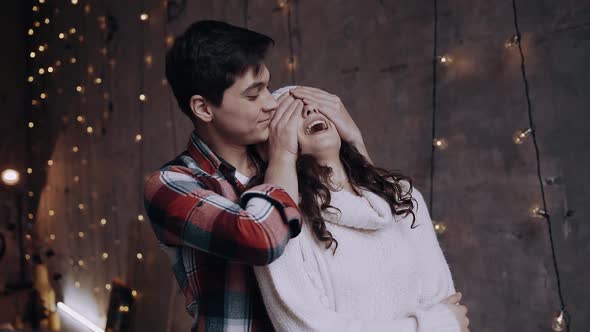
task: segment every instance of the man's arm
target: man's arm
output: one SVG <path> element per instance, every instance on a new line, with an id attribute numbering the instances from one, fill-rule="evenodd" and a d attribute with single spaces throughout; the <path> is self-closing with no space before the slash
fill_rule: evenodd
<path id="1" fill-rule="evenodd" d="M 160 242 L 169 246 L 188 246 L 227 259 L 253 265 L 265 265 L 273 261 L 281 255 L 289 239 L 299 234 L 301 227 L 301 216 L 296 204 L 285 190 L 274 184 L 262 184 L 245 191 L 241 196 L 238 204 L 208 189 L 206 185 L 187 173 L 186 168 L 173 166 L 152 174 L 145 183 L 145 207 L 155 233 Z"/>

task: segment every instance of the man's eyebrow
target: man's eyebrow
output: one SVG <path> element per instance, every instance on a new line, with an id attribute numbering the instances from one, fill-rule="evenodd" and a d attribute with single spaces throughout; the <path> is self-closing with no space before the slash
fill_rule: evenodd
<path id="1" fill-rule="evenodd" d="M 243 95 L 247 93 L 249 91 L 253 89 L 257 89 L 258 90 L 265 86 L 265 83 L 261 81 L 258 81 L 253 83 L 244 90 L 241 94 Z M 269 75 L 269 81 L 270 83 L 271 76 L 270 72 Z"/>
<path id="2" fill-rule="evenodd" d="M 264 82 L 258 81 L 253 83 L 245 89 L 242 93 L 242 96 L 251 90 L 256 89 L 258 90 L 262 88 L 265 84 Z"/>

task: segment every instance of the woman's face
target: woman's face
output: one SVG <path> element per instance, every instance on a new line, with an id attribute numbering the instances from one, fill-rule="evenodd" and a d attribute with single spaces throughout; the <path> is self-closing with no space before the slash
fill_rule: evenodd
<path id="1" fill-rule="evenodd" d="M 302 118 L 298 132 L 298 139 L 300 147 L 300 155 L 311 155 L 317 159 L 338 156 L 341 144 L 341 139 L 334 124 L 325 116 L 316 109 L 309 105 L 305 105 L 301 114 Z"/>

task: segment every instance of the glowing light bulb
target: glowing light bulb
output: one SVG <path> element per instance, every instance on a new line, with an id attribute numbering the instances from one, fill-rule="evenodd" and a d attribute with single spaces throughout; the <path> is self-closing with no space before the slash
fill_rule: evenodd
<path id="1" fill-rule="evenodd" d="M 65 34 L 62 32 L 63 33 L 59 33 L 58 38 L 60 39 L 64 39 L 65 38 Z"/>
<path id="2" fill-rule="evenodd" d="M 546 216 L 548 216 L 548 214 L 546 210 L 537 206 L 534 206 L 529 209 L 529 214 L 531 217 L 538 218 L 543 218 Z"/>
<path id="3" fill-rule="evenodd" d="M 54 216 L 55 215 L 55 211 L 53 210 L 49 210 L 48 214 L 49 212 L 49 216 Z"/>
<path id="4" fill-rule="evenodd" d="M 88 134 L 92 134 L 93 132 L 93 128 L 92 126 L 88 126 L 86 129 L 86 130 Z"/>
<path id="5" fill-rule="evenodd" d="M 143 102 L 147 100 L 147 96 L 144 94 L 140 94 L 139 96 L 139 100 Z"/>
<path id="6" fill-rule="evenodd" d="M 297 61 L 295 57 L 293 55 L 292 57 L 288 57 L 286 60 L 286 65 L 288 70 L 291 71 L 295 70 L 297 66 Z"/>
<path id="7" fill-rule="evenodd" d="M 139 214 L 137 217 L 138 221 L 143 221 L 144 219 L 143 215 Z"/>
<path id="8" fill-rule="evenodd" d="M 32 174 L 33 171 L 32 168 L 27 168 L 27 172 L 28 174 Z"/>
<path id="9" fill-rule="evenodd" d="M 52 73 L 53 73 L 54 69 L 54 68 L 50 66 L 50 67 L 47 68 L 47 72 Z"/>
<path id="10" fill-rule="evenodd" d="M 139 293 L 135 290 L 131 290 L 133 291 L 131 293 L 133 297 L 136 297 L 138 294 Z"/>
<path id="11" fill-rule="evenodd" d="M 74 284 L 76 288 L 80 288 L 81 285 L 79 281 L 75 281 L 75 283 Z"/>
<path id="12" fill-rule="evenodd" d="M 75 153 L 79 151 L 79 148 L 77 146 L 73 146 L 75 147 L 72 147 L 72 151 Z"/>
<path id="13" fill-rule="evenodd" d="M 103 226 L 107 224 L 107 220 L 104 218 L 100 220 L 100 224 Z"/>
<path id="14" fill-rule="evenodd" d="M 448 147 L 448 143 L 447 143 L 446 139 L 442 139 L 436 138 L 433 141 L 433 145 L 437 148 L 443 150 L 444 150 Z"/>
<path id="15" fill-rule="evenodd" d="M 102 83 L 102 79 L 100 77 L 96 77 L 98 78 L 95 78 L 94 82 L 96 83 L 94 84 L 100 84 Z"/>
<path id="16" fill-rule="evenodd" d="M 79 262 L 77 262 L 79 266 L 84 266 L 85 263 L 84 262 L 81 258 L 80 260 L 77 261 Z"/>
<path id="17" fill-rule="evenodd" d="M 28 125 L 29 128 L 33 128 L 34 127 L 34 123 L 33 122 L 29 122 Z"/>
<path id="18" fill-rule="evenodd" d="M 81 115 L 77 116 L 76 120 L 80 123 L 84 123 L 85 121 L 85 117 Z"/>
<path id="19" fill-rule="evenodd" d="M 142 260 L 143 258 L 143 257 L 142 253 L 137 253 L 136 257 L 137 257 L 138 260 Z"/>
<path id="20" fill-rule="evenodd" d="M 19 182 L 20 178 L 20 176 L 19 172 L 13 169 L 7 169 L 3 171 L 2 172 L 1 177 L 3 182 L 7 185 L 15 185 Z"/>
<path id="21" fill-rule="evenodd" d="M 45 24 L 49 24 L 50 23 L 50 19 L 49 18 L 45 18 L 44 21 Z"/>
<path id="22" fill-rule="evenodd" d="M 29 29 L 28 30 L 28 35 L 31 36 L 34 34 L 34 30 L 31 28 Z"/>
<path id="23" fill-rule="evenodd" d="M 111 284 L 107 283 L 106 285 L 105 283 L 105 288 L 110 291 L 111 289 Z"/>
<path id="24" fill-rule="evenodd" d="M 73 27 L 69 29 L 69 33 L 71 34 L 75 34 L 77 32 L 76 28 Z"/>
<path id="25" fill-rule="evenodd" d="M 48 160 L 47 162 L 48 166 L 52 166 L 54 164 L 53 160 Z"/>
<path id="26" fill-rule="evenodd" d="M 522 144 L 524 140 L 525 139 L 532 135 L 532 129 L 530 128 L 528 128 L 524 130 L 519 130 L 514 133 L 513 136 L 513 140 L 515 144 Z"/>
<path id="27" fill-rule="evenodd" d="M 141 13 L 140 16 L 140 20 L 145 21 L 147 21 L 149 19 L 149 15 L 146 13 Z"/>
<path id="28" fill-rule="evenodd" d="M 36 57 L 36 53 L 33 51 L 31 51 L 30 54 L 30 58 L 35 58 Z"/>
<path id="29" fill-rule="evenodd" d="M 78 235 L 80 238 L 84 238 L 85 234 L 84 232 L 80 231 L 79 233 L 78 231 Z"/>
<path id="30" fill-rule="evenodd" d="M 566 329 L 567 327 L 567 321 L 563 311 L 559 311 L 561 312 L 557 316 L 553 318 L 552 323 L 552 327 L 553 331 L 562 331 Z"/>
<path id="31" fill-rule="evenodd" d="M 78 0 L 71 0 L 71 4 L 73 5 L 77 5 L 78 4 Z"/>
<path id="32" fill-rule="evenodd" d="M 433 220 L 433 226 L 436 233 L 436 234 L 441 235 L 445 233 L 447 228 L 445 223 L 441 222 L 437 222 Z"/>
<path id="33" fill-rule="evenodd" d="M 135 138 L 135 142 L 140 142 L 142 140 L 142 136 L 139 134 L 137 134 Z"/>
<path id="34" fill-rule="evenodd" d="M 79 203 L 78 206 L 79 210 L 84 210 L 85 209 L 85 205 L 83 203 Z"/>
<path id="35" fill-rule="evenodd" d="M 438 59 L 439 63 L 444 64 L 442 65 L 448 66 L 452 64 L 454 60 L 452 56 L 448 55 L 441 55 L 443 56 L 439 56 Z"/>
<path id="36" fill-rule="evenodd" d="M 104 260 L 108 259 L 109 255 L 107 252 L 103 252 L 101 256 L 102 259 Z"/>
<path id="37" fill-rule="evenodd" d="M 55 234 L 50 234 L 49 238 L 52 240 L 55 240 L 56 238 Z"/>

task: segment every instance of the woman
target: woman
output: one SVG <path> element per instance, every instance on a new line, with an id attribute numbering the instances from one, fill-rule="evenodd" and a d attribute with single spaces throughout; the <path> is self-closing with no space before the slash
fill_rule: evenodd
<path id="1" fill-rule="evenodd" d="M 254 268 L 270 319 L 278 331 L 335 331 L 460 332 L 467 331 L 466 308 L 458 303 L 461 294 L 456 294 L 449 269 L 437 240 L 425 202 L 420 192 L 413 187 L 410 178 L 372 166 L 354 146 L 342 140 L 333 122 L 321 112 L 320 101 L 314 102 L 306 99 L 299 130 L 299 157 L 297 163 L 300 198 L 299 206 L 305 221 L 300 235 L 288 243 L 282 256 L 268 266 Z M 274 97 L 281 101 L 287 98 L 282 94 L 295 87 L 286 87 L 273 92 Z M 264 177 L 260 174 L 250 181 L 249 186 L 254 185 Z"/>

